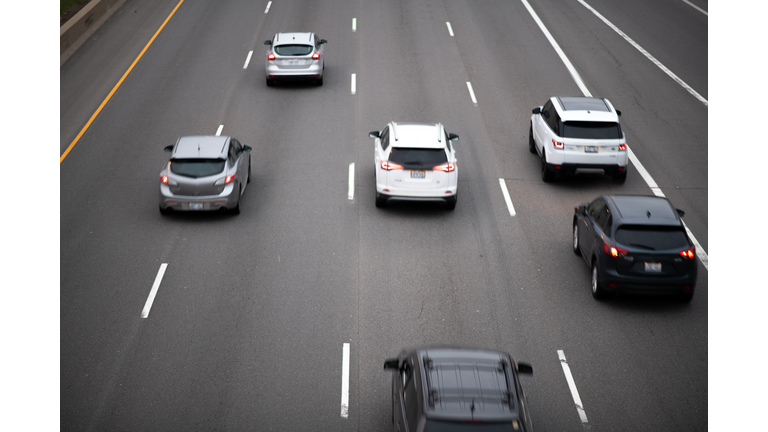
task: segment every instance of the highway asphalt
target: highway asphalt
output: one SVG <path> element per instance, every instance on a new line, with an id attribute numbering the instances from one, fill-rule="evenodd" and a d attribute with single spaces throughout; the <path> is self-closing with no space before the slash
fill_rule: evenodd
<path id="1" fill-rule="evenodd" d="M 684 221 L 705 252 L 709 252 L 709 109 L 578 0 L 408 0 L 282 0 L 268 1 L 129 0 L 60 69 L 60 156 L 76 141 L 60 165 L 60 428 L 65 431 L 136 430 L 301 430 L 390 431 L 390 378 L 381 365 L 404 347 L 445 344 L 499 349 L 533 365 L 534 375 L 523 379 L 536 431 L 707 430 L 709 418 L 709 269 L 700 261 L 695 297 L 689 305 L 665 299 L 623 298 L 597 302 L 591 297 L 589 268 L 571 252 L 572 207 L 606 193 L 654 193 L 634 164 L 623 186 L 601 176 L 580 176 L 545 185 L 539 177 L 539 159 L 527 151 L 530 111 L 551 96 L 584 94 L 526 6 L 528 2 L 594 96 L 609 98 L 617 109 L 632 152 L 674 205 L 686 211 Z M 440 122 L 458 136 L 459 201 L 454 212 L 433 204 L 399 203 L 378 210 L 374 205 L 373 142 L 367 134 L 391 121 Z M 241 214 L 175 214 L 162 217 L 158 211 L 158 175 L 168 155 L 162 149 L 183 135 L 214 135 L 218 129 L 252 147 L 253 180 L 244 194 Z M 708 16 L 682 1 L 583 0 L 704 98 L 709 98 Z M 263 41 L 282 31 L 311 31 L 328 40 L 324 86 L 296 83 L 265 87 Z M 76 137 L 165 21 L 163 28 L 81 137 Z M 141 315 L 161 267 L 165 269 L 147 318 Z M 349 378 L 348 417 L 342 416 L 343 380 Z M 342 348 L 350 346 L 349 377 L 343 377 Z M 569 384 L 557 351 L 563 353 L 574 377 Z M 579 417 L 572 393 L 577 390 L 587 419 Z M 515 215 L 506 204 L 500 182 L 508 189 Z M 707 1 L 690 0 L 706 11 Z M 348 187 L 352 163 L 354 192 Z"/>

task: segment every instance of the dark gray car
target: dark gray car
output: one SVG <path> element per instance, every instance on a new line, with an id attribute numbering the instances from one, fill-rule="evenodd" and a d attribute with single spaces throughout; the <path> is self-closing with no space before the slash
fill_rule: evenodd
<path id="1" fill-rule="evenodd" d="M 515 363 L 509 354 L 490 350 L 451 348 L 422 348 L 411 350 L 403 350 L 398 357 L 385 360 L 384 369 L 392 370 L 392 416 L 393 430 L 401 432 L 464 431 L 511 432 L 532 431 L 531 421 L 524 393 L 517 374 L 532 374 L 532 367 L 525 363 Z"/>
<path id="2" fill-rule="evenodd" d="M 237 139 L 226 136 L 189 136 L 179 138 L 176 144 L 165 147 L 165 151 L 171 152 L 170 160 L 166 164 L 160 174 L 160 199 L 159 208 L 161 213 L 165 214 L 171 210 L 181 211 L 229 210 L 235 213 L 240 213 L 240 201 L 246 186 L 250 181 L 251 167 L 250 157 L 251 147 L 240 143 Z"/>

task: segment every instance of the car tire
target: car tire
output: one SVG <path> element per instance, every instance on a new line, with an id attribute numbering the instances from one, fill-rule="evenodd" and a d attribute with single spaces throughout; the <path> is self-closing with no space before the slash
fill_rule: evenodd
<path id="1" fill-rule="evenodd" d="M 457 202 L 457 195 L 455 195 L 452 199 L 446 202 L 446 208 L 449 210 L 454 210 L 456 206 Z"/>
<path id="2" fill-rule="evenodd" d="M 241 196 L 242 188 L 240 188 L 238 192 L 238 200 L 236 205 L 231 211 L 232 214 L 239 215 L 241 212 Z"/>
<path id="3" fill-rule="evenodd" d="M 692 299 L 694 295 L 695 290 L 693 286 L 690 292 L 691 293 L 683 293 L 678 297 L 681 302 L 685 303 L 689 303 Z"/>
<path id="4" fill-rule="evenodd" d="M 541 177 L 544 182 L 547 183 L 554 181 L 555 177 L 555 173 L 549 170 L 547 166 L 546 157 L 546 152 L 542 148 L 541 165 Z"/>
<path id="5" fill-rule="evenodd" d="M 627 176 L 627 170 L 625 167 L 625 169 L 622 173 L 614 175 L 612 177 L 615 183 L 624 184 L 626 180 Z"/>
<path id="6" fill-rule="evenodd" d="M 535 142 L 532 131 L 532 123 L 529 128 L 529 150 L 532 154 L 536 154 L 537 153 L 536 149 Z"/>
<path id="7" fill-rule="evenodd" d="M 247 183 L 250 183 L 251 181 L 251 167 L 250 154 L 249 156 L 249 163 L 247 177 Z"/>
<path id="8" fill-rule="evenodd" d="M 605 291 L 602 287 L 602 281 L 600 280 L 598 263 L 595 257 L 595 261 L 592 266 L 591 289 L 592 294 L 593 298 L 600 300 L 606 297 Z"/>
<path id="9" fill-rule="evenodd" d="M 573 252 L 578 256 L 582 255 L 581 254 L 579 243 L 578 221 L 574 221 L 573 226 Z"/>
<path id="10" fill-rule="evenodd" d="M 169 214 L 172 210 L 168 208 L 159 207 L 159 210 L 160 214 L 164 216 Z"/>
<path id="11" fill-rule="evenodd" d="M 270 87 L 274 85 L 274 80 L 267 78 L 266 79 L 266 84 L 269 88 Z"/>
<path id="12" fill-rule="evenodd" d="M 322 86 L 323 84 L 323 77 L 321 76 L 320 78 L 316 80 L 315 84 L 318 86 Z"/>

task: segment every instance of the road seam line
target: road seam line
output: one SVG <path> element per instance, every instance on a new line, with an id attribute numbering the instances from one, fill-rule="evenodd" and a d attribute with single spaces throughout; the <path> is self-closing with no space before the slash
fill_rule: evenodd
<path id="1" fill-rule="evenodd" d="M 509 211 L 510 215 L 514 217 L 516 213 L 509 194 L 504 178 L 500 178 L 499 181 L 503 195 Z"/>
<path id="2" fill-rule="evenodd" d="M 157 275 L 143 309 L 141 314 L 142 318 L 147 318 L 158 290 L 166 269 L 168 263 L 162 263 L 158 271 Z"/>
<path id="3" fill-rule="evenodd" d="M 571 371 L 564 354 L 563 350 L 557 350 L 558 355 L 568 384 L 581 421 L 584 424 L 588 423 L 585 411 L 577 389 Z"/>

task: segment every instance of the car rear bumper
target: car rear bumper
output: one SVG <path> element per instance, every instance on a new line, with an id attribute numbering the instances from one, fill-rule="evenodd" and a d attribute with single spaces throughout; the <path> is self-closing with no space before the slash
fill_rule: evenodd
<path id="1" fill-rule="evenodd" d="M 627 171 L 627 166 L 613 165 L 591 164 L 571 163 L 555 164 L 547 163 L 547 169 L 552 172 L 558 173 L 579 174 L 587 174 L 591 173 L 598 174 L 601 172 L 607 175 L 618 175 Z"/>
<path id="2" fill-rule="evenodd" d="M 228 209 L 234 208 L 237 204 L 239 199 L 237 191 L 233 187 L 225 187 L 224 191 L 219 195 L 201 196 L 192 196 L 176 195 L 172 193 L 167 185 L 161 185 L 160 192 L 160 208 L 164 210 L 171 209 L 175 211 L 201 211 Z M 203 204 L 201 209 L 189 208 L 191 204 Z"/>
<path id="3" fill-rule="evenodd" d="M 456 192 L 454 191 L 453 193 L 442 196 L 428 195 L 421 195 L 415 196 L 410 194 L 408 195 L 393 195 L 385 193 L 377 193 L 377 199 L 381 199 L 387 202 L 394 201 L 408 201 L 431 202 L 441 202 L 447 204 L 449 204 L 457 201 Z"/>
<path id="4" fill-rule="evenodd" d="M 293 79 L 297 80 L 308 79 L 320 79 L 323 75 L 323 71 L 321 65 L 317 64 L 313 64 L 307 68 L 297 69 L 282 69 L 276 66 L 268 66 L 266 69 L 266 74 L 268 78 L 272 79 L 289 80 Z"/>
<path id="5" fill-rule="evenodd" d="M 695 264 L 692 270 L 681 276 L 657 277 L 652 277 L 632 276 L 622 275 L 611 269 L 600 268 L 602 285 L 604 289 L 625 294 L 656 295 L 677 295 L 692 294 L 696 284 L 697 275 Z"/>

